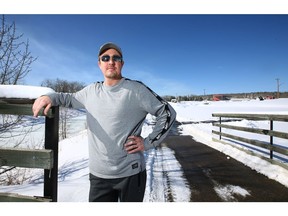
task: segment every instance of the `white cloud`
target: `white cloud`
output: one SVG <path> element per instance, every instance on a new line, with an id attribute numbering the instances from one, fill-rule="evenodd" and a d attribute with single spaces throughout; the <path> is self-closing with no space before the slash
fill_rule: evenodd
<path id="1" fill-rule="evenodd" d="M 102 75 L 97 65 L 97 56 L 91 56 L 83 51 L 77 50 L 72 47 L 65 47 L 58 44 L 49 43 L 41 42 L 34 38 L 30 38 L 30 42 L 31 52 L 34 56 L 39 58 L 32 64 L 32 72 L 27 76 L 26 81 L 28 84 L 39 85 L 45 78 L 53 79 L 57 78 L 72 81 L 84 82 L 84 83 L 88 84 L 97 80 L 103 80 Z"/>

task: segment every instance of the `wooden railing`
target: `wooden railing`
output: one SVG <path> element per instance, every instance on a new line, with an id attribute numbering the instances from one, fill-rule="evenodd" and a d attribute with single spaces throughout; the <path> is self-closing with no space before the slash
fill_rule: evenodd
<path id="1" fill-rule="evenodd" d="M 21 201 L 19 202 L 30 201 L 50 201 L 55 202 L 57 201 L 58 179 L 58 148 L 59 112 L 59 107 L 52 107 L 49 111 L 48 115 L 45 118 L 45 140 L 44 149 L 35 150 L 12 148 L 0 148 L 0 166 L 11 166 L 29 168 L 39 168 L 44 169 L 44 186 L 43 197 L 35 196 L 27 196 L 11 193 L 0 193 L 0 201 L 8 202 L 10 201 L 14 202 Z M 32 105 L 35 100 L 27 99 L 12 99 L 0 98 L 0 114 L 21 115 L 33 115 L 32 110 Z"/>
<path id="2" fill-rule="evenodd" d="M 220 113 L 213 113 L 212 116 L 215 117 L 219 117 L 219 123 L 214 122 L 212 126 L 219 127 L 219 131 L 212 130 L 213 134 L 219 135 L 219 139 L 213 137 L 213 141 L 217 141 L 225 144 L 229 144 L 233 146 L 238 148 L 237 144 L 245 143 L 258 148 L 267 152 L 271 157 L 266 157 L 254 150 L 245 151 L 247 152 L 256 155 L 273 163 L 283 166 L 287 168 L 288 166 L 285 160 L 274 160 L 274 154 L 277 153 L 285 157 L 280 157 L 288 159 L 288 133 L 276 131 L 274 129 L 274 121 L 283 122 L 288 122 L 288 115 L 264 114 L 242 114 Z M 227 124 L 223 124 L 224 118 L 226 123 L 228 117 L 231 121 L 233 120 L 238 121 L 242 119 L 253 120 L 255 121 L 266 120 L 270 122 L 270 129 L 264 128 L 251 128 L 231 125 Z M 258 134 L 269 136 L 269 142 L 266 142 L 253 139 L 250 139 L 222 132 L 223 128 L 234 130 L 241 131 Z M 274 142 L 274 137 L 276 137 L 287 140 L 287 145 L 279 145 Z M 240 150 L 244 150 L 244 148 L 239 147 Z M 223 140 L 223 137 L 225 137 L 226 141 Z M 230 142 L 227 142 L 228 138 Z"/>

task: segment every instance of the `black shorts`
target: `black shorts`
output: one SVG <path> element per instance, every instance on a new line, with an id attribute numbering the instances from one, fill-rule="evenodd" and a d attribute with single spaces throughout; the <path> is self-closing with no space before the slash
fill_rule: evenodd
<path id="1" fill-rule="evenodd" d="M 106 179 L 100 178 L 95 176 L 90 173 L 90 183 L 89 202 L 119 202 L 117 201 L 124 202 L 141 202 L 143 201 L 146 185 L 146 170 L 132 176 L 122 178 L 110 179 Z"/>

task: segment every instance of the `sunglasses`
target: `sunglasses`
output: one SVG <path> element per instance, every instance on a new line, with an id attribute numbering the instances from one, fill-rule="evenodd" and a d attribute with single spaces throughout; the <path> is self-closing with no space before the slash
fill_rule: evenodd
<path id="1" fill-rule="evenodd" d="M 117 55 L 110 56 L 108 55 L 103 55 L 105 56 L 101 56 L 101 61 L 105 62 L 109 62 L 111 57 L 113 58 L 111 59 L 115 62 L 122 62 L 122 60 L 123 60 L 121 56 Z"/>

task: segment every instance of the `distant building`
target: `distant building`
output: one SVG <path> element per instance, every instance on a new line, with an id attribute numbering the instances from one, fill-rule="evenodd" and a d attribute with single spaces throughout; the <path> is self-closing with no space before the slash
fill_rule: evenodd
<path id="1" fill-rule="evenodd" d="M 230 100 L 230 98 L 228 96 L 224 95 L 216 94 L 218 95 L 213 95 L 213 96 L 212 100 L 215 101 L 221 101 L 226 100 Z"/>
<path id="2" fill-rule="evenodd" d="M 276 98 L 272 95 L 267 95 L 265 99 L 274 99 Z"/>

